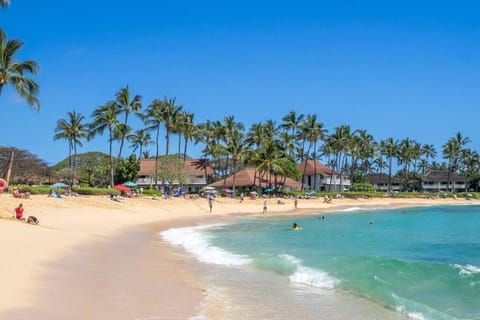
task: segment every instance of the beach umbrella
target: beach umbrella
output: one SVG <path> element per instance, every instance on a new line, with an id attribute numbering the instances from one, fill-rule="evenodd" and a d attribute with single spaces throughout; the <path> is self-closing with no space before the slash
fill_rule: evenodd
<path id="1" fill-rule="evenodd" d="M 125 182 L 122 184 L 128 187 L 135 187 L 136 185 L 137 184 L 131 181 L 126 181 L 128 182 Z"/>
<path id="2" fill-rule="evenodd" d="M 274 189 L 270 188 L 268 188 L 263 191 L 269 193 L 270 193 L 274 191 Z"/>
<path id="3" fill-rule="evenodd" d="M 308 195 L 312 195 L 316 194 L 316 191 L 309 191 L 304 194 Z"/>
<path id="4" fill-rule="evenodd" d="M 222 190 L 224 191 L 222 192 L 229 193 L 233 193 L 233 190 L 228 188 L 226 188 Z"/>
<path id="5" fill-rule="evenodd" d="M 58 182 L 56 184 L 55 182 L 52 186 L 54 187 L 63 188 L 69 187 L 67 186 L 70 186 L 62 182 Z"/>
<path id="6" fill-rule="evenodd" d="M 201 189 L 203 190 L 215 190 L 215 188 L 210 186 L 206 186 Z"/>
<path id="7" fill-rule="evenodd" d="M 122 184 L 118 184 L 114 186 L 115 189 L 126 192 L 130 191 L 130 189 L 126 186 Z"/>
<path id="8" fill-rule="evenodd" d="M 256 194 L 259 194 L 255 191 L 251 191 L 250 194 L 258 195 Z"/>

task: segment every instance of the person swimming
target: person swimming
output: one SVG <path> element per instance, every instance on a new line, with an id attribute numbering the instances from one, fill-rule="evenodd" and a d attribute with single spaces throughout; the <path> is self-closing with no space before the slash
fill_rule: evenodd
<path id="1" fill-rule="evenodd" d="M 298 228 L 298 225 L 294 222 L 291 227 L 292 230 L 294 230 Z"/>

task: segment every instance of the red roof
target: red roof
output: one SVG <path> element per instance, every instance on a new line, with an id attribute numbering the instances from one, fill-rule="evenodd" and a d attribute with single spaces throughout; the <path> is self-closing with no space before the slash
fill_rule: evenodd
<path id="1" fill-rule="evenodd" d="M 249 168 L 242 169 L 237 172 L 235 176 L 235 186 L 240 187 L 263 186 L 263 187 L 275 185 L 275 176 L 271 176 L 269 182 L 267 175 L 261 178 L 258 170 L 255 175 L 255 168 L 251 167 L 247 167 Z M 301 188 L 302 183 L 287 177 L 284 183 L 284 178 L 278 175 L 276 179 L 278 185 L 283 185 L 287 187 L 294 188 Z M 226 178 L 225 187 L 233 187 L 233 174 Z M 223 178 L 209 185 L 211 186 L 216 187 L 224 187 L 224 180 Z"/>
<path id="2" fill-rule="evenodd" d="M 306 168 L 305 175 L 314 175 L 315 173 L 315 162 L 316 164 L 316 174 L 322 176 L 328 176 L 332 175 L 332 171 L 334 175 L 339 175 L 341 174 L 329 168 L 317 161 L 311 160 L 307 160 L 306 163 Z M 301 162 L 303 163 L 298 164 L 298 168 L 299 170 L 303 175 L 305 168 L 305 161 Z"/>
<path id="3" fill-rule="evenodd" d="M 187 159 L 185 162 L 185 168 L 187 175 L 195 176 L 196 175 L 205 175 L 205 165 L 206 161 L 203 159 Z M 140 161 L 140 168 L 139 175 L 149 176 L 155 174 L 155 159 L 144 159 Z M 207 163 L 207 175 L 213 174 L 213 170 Z M 158 160 L 161 161 L 161 159 Z"/>

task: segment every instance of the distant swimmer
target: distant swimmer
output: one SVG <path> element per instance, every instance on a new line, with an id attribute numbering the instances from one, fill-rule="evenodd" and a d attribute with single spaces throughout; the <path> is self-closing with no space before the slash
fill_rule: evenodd
<path id="1" fill-rule="evenodd" d="M 370 220 L 369 225 L 373 225 L 373 222 L 371 221 Z"/>
<path id="2" fill-rule="evenodd" d="M 293 229 L 299 228 L 298 227 L 298 225 L 294 222 L 291 227 Z"/>

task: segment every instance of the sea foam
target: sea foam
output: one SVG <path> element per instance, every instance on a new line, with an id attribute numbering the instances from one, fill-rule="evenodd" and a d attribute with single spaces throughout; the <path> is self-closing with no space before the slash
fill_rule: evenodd
<path id="1" fill-rule="evenodd" d="M 211 244 L 211 236 L 205 234 L 204 230 L 220 225 L 207 225 L 205 226 L 188 227 L 178 228 L 173 228 L 160 233 L 163 239 L 173 245 L 183 247 L 188 252 L 197 258 L 200 262 L 229 266 L 239 266 L 248 264 L 251 260 L 248 256 L 235 254 L 222 249 Z"/>
<path id="2" fill-rule="evenodd" d="M 326 289 L 332 289 L 336 286 L 339 281 L 331 276 L 327 273 L 321 270 L 303 266 L 300 259 L 290 255 L 283 254 L 279 257 L 296 267 L 295 272 L 289 276 L 289 281 L 295 284 L 306 285 Z"/>
<path id="3" fill-rule="evenodd" d="M 462 275 L 470 275 L 480 273 L 480 268 L 469 264 L 465 265 L 453 264 L 455 265 L 452 265 L 454 268 L 459 269 L 459 274 Z"/>

